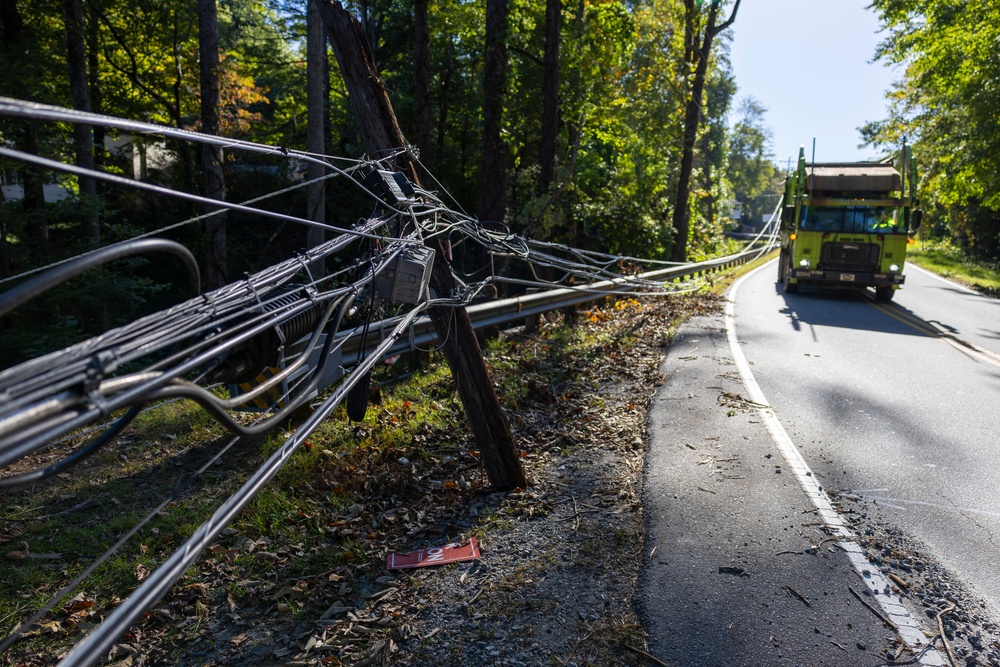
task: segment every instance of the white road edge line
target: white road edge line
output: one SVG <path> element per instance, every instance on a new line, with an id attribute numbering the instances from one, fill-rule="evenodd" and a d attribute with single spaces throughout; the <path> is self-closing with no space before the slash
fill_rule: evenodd
<path id="1" fill-rule="evenodd" d="M 981 296 L 985 296 L 985 295 L 972 289 L 967 286 L 944 277 L 936 273 L 922 267 L 912 262 L 908 262 L 905 266 L 905 270 L 914 269 L 934 278 L 971 295 Z"/>
<path id="2" fill-rule="evenodd" d="M 900 638 L 917 654 L 924 651 L 918 662 L 922 665 L 941 667 L 948 664 L 940 652 L 929 646 L 921 622 L 902 603 L 900 598 L 891 594 L 892 588 L 888 579 L 870 563 L 851 530 L 833 507 L 830 500 L 772 409 L 754 377 L 736 336 L 734 308 L 736 295 L 741 284 L 759 271 L 771 266 L 773 262 L 769 262 L 738 279 L 728 290 L 725 309 L 725 322 L 728 341 L 732 356 L 751 401 L 766 407 L 758 408 L 760 416 L 787 464 L 816 509 L 818 515 L 833 535 L 840 539 L 838 544 L 848 557 L 854 569 L 867 586 L 873 598 L 888 618 L 897 626 Z"/>

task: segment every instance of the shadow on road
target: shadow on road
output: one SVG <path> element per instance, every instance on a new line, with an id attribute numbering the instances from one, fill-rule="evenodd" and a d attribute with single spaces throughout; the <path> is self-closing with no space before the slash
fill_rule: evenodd
<path id="1" fill-rule="evenodd" d="M 902 335 L 935 336 L 935 325 L 945 332 L 957 333 L 957 329 L 943 322 L 924 320 L 905 307 L 895 303 L 880 303 L 875 301 L 873 293 L 869 290 L 823 288 L 803 285 L 801 292 L 796 294 L 785 293 L 780 282 L 775 282 L 775 291 L 785 300 L 785 306 L 778 312 L 787 317 L 795 331 L 800 331 L 805 327 L 817 326 L 847 328 Z"/>

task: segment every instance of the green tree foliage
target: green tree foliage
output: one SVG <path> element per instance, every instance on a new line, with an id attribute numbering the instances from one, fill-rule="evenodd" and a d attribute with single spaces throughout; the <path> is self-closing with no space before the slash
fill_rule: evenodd
<path id="1" fill-rule="evenodd" d="M 907 136 L 913 143 L 921 174 L 922 201 L 929 214 L 926 229 L 943 229 L 970 254 L 994 260 L 1000 257 L 1000 164 L 1000 123 L 996 111 L 1000 81 L 1000 61 L 997 57 L 997 45 L 1000 41 L 1000 4 L 986 0 L 875 0 L 874 4 L 888 35 L 879 48 L 877 58 L 905 67 L 902 79 L 890 94 L 890 118 L 868 124 L 862 131 L 868 143 L 889 148 L 897 146 Z"/>
<path id="2" fill-rule="evenodd" d="M 728 60 L 728 54 L 723 50 L 718 54 L 716 66 L 712 68 L 706 81 L 704 102 L 705 116 L 698 138 L 697 169 L 701 176 L 693 181 L 691 208 L 692 212 L 689 241 L 693 257 L 705 257 L 717 254 L 721 249 L 720 243 L 723 239 L 724 215 L 729 208 L 722 204 L 731 198 L 729 155 L 730 131 L 728 125 L 728 115 L 737 87 Z"/>
<path id="3" fill-rule="evenodd" d="M 742 203 L 744 217 L 758 222 L 762 215 L 771 213 L 777 203 L 777 195 L 781 178 L 773 162 L 772 142 L 771 132 L 764 120 L 767 109 L 761 102 L 751 96 L 746 96 L 738 104 L 736 121 L 732 129 L 729 142 L 728 173 L 735 199 Z"/>
<path id="4" fill-rule="evenodd" d="M 93 110 L 123 117 L 150 120 L 187 129 L 199 129 L 198 25 L 194 2 L 83 0 L 86 74 Z M 127 189 L 106 186 L 99 201 L 81 197 L 76 179 L 57 174 L 38 174 L 17 163 L 0 164 L 10 175 L 16 171 L 27 192 L 21 201 L 0 201 L 0 279 L 87 250 L 78 229 L 101 214 L 101 242 L 112 243 L 188 218 L 196 211 L 176 201 L 153 199 Z M 17 339 L 17 331 L 28 332 L 44 347 L 91 335 L 176 301 L 184 293 L 184 279 L 171 273 L 178 268 L 137 261 L 116 263 L 87 277 L 88 291 L 67 284 L 3 320 L 0 356 L 6 364 L 42 350 Z M 261 3 L 248 0 L 224 2 L 221 82 L 223 113 L 221 133 L 276 141 L 263 110 L 281 108 L 285 98 L 264 96 L 272 82 L 294 78 L 296 48 L 280 30 L 281 21 Z M 64 4 L 46 0 L 5 0 L 0 16 L 0 95 L 73 108 Z M 69 126 L 1 119 L 0 143 L 67 162 L 74 162 L 74 138 Z M 189 144 L 166 145 L 176 153 L 173 169 L 150 169 L 146 176 L 184 190 L 197 190 L 197 153 Z M 103 136 L 121 143 L 133 138 L 101 131 L 98 140 L 100 164 L 111 172 L 132 174 L 133 164 L 129 152 L 103 151 Z M 67 199 L 55 202 L 32 196 L 29 181 L 59 185 Z M 194 229 L 180 229 L 170 234 L 197 250 L 203 246 Z M 245 267 L 260 266 L 258 258 L 246 252 L 236 260 Z M 248 249 L 266 245 L 260 238 L 245 244 Z M 264 66 L 263 57 L 285 61 Z M 235 197 L 248 198 L 236 188 Z"/>
<path id="5" fill-rule="evenodd" d="M 507 39 L 510 58 L 502 136 L 512 157 L 507 221 L 515 228 L 538 236 L 612 250 L 627 250 L 664 255 L 674 243 L 671 220 L 690 65 L 684 47 L 685 4 L 683 0 L 565 0 L 562 6 L 557 167 L 548 191 L 538 189 L 545 3 L 538 0 L 512 0 Z M 100 112 L 199 129 L 197 21 L 195 2 L 85 0 L 90 53 Z M 294 146 L 303 145 L 305 123 L 304 2 L 285 0 L 219 0 L 223 134 Z M 466 207 L 474 210 L 482 182 L 483 0 L 435 0 L 429 4 L 432 133 L 435 174 Z M 692 207 L 695 244 L 711 243 L 717 233 L 716 202 L 725 195 L 726 118 L 734 87 L 725 57 L 726 42 L 720 37 L 707 80 Z M 356 6 L 407 137 L 413 135 L 414 86 L 412 5 L 386 0 L 370 0 Z M 23 86 L 8 78 L 7 94 L 69 105 L 64 38 L 57 14 L 45 11 L 47 0 L 10 0 L 26 18 L 26 42 L 34 45 L 31 54 L 4 51 L 4 66 L 24 60 L 30 67 L 6 69 L 24 73 Z M 363 153 L 337 71 L 331 72 L 328 144 L 335 153 Z M 196 158 L 178 144 L 176 170 L 160 175 L 178 185 L 198 183 Z"/>

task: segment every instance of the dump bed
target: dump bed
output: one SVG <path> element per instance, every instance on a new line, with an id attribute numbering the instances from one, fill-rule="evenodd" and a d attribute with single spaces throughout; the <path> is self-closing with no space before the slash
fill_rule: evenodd
<path id="1" fill-rule="evenodd" d="M 901 178 L 899 172 L 890 164 L 875 162 L 862 162 L 858 163 L 820 163 L 807 167 L 807 175 L 805 187 L 806 192 L 814 194 L 850 193 L 883 194 L 901 190 Z"/>

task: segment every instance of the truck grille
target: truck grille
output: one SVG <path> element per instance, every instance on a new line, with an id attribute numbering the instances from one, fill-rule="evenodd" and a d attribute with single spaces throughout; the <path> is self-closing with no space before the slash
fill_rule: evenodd
<path id="1" fill-rule="evenodd" d="M 823 245 L 821 255 L 821 268 L 826 270 L 845 271 L 877 271 L 879 264 L 879 246 L 875 244 L 863 243 L 830 242 Z"/>

